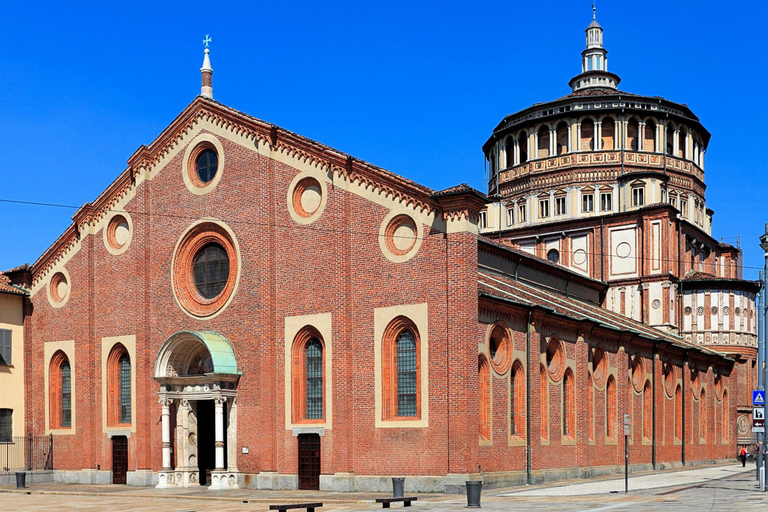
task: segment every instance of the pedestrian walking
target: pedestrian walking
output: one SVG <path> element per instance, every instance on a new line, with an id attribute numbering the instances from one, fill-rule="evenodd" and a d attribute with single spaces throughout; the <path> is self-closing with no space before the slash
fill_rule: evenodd
<path id="1" fill-rule="evenodd" d="M 745 467 L 746 463 L 747 455 L 748 457 L 749 453 L 746 447 L 747 446 L 742 446 L 738 457 L 741 462 L 743 467 Z"/>

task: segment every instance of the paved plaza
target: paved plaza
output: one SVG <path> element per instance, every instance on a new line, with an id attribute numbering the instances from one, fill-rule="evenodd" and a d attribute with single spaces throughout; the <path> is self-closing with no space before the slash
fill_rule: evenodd
<path id="1" fill-rule="evenodd" d="M 630 492 L 624 494 L 624 478 L 611 478 L 574 481 L 548 485 L 485 490 L 482 497 L 482 508 L 495 511 L 529 510 L 534 511 L 684 511 L 765 510 L 768 506 L 768 493 L 759 491 L 753 464 L 743 468 L 738 464 L 671 471 L 650 472 L 629 477 Z M 214 492 L 203 489 L 169 489 L 139 488 L 114 485 L 110 486 L 51 484 L 36 484 L 22 491 L 10 486 L 0 486 L 0 511 L 28 511 L 191 512 L 238 512 L 267 511 L 270 504 L 321 501 L 326 505 L 318 511 L 380 511 L 382 507 L 374 502 L 375 498 L 388 496 L 380 493 L 341 493 L 298 491 L 265 491 L 243 490 Z M 466 496 L 422 493 L 409 511 L 466 511 Z M 396 503 L 391 509 L 404 508 Z"/>

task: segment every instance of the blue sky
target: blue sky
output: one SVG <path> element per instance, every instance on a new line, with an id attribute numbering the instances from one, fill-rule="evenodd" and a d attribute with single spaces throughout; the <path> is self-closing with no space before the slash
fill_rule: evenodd
<path id="1" fill-rule="evenodd" d="M 585 30 L 591 19 L 590 0 L 543 2 L 402 2 L 167 2 L 12 2 L 4 7 L 1 123 L 5 129 L 0 144 L 6 163 L 0 175 L 0 198 L 79 206 L 94 199 L 126 166 L 126 159 L 142 144 L 149 144 L 199 92 L 204 34 L 211 34 L 214 97 L 229 106 L 311 138 L 438 190 L 464 181 L 484 191 L 482 144 L 504 115 L 568 94 L 568 80 L 579 73 Z M 713 135 L 706 156 L 707 206 L 715 210 L 713 237 L 735 244 L 740 235 L 745 260 L 744 278 L 755 279 L 764 262 L 758 242 L 766 221 L 766 165 L 762 157 L 768 136 L 766 35 L 767 3 L 755 0 L 736 2 L 647 0 L 640 3 L 599 0 L 597 10 L 609 56 L 609 69 L 623 78 L 619 89 L 688 104 Z M 0 270 L 35 261 L 71 222 L 72 209 L 0 203 Z"/>

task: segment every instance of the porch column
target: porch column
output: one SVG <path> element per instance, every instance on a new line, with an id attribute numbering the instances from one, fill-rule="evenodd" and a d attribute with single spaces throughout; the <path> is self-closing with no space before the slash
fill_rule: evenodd
<path id="1" fill-rule="evenodd" d="M 224 407 L 226 401 L 226 397 L 217 397 L 215 400 L 215 471 L 224 471 Z"/>
<path id="2" fill-rule="evenodd" d="M 166 398 L 160 399 L 161 409 L 162 433 L 162 463 L 164 471 L 171 471 L 171 448 L 170 425 L 170 406 L 173 400 Z"/>

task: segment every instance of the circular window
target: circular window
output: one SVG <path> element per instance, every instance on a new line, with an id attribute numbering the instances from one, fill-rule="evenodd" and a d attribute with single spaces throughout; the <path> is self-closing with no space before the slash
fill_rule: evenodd
<path id="1" fill-rule="evenodd" d="M 592 357 L 592 373 L 594 382 L 597 387 L 602 387 L 605 385 L 608 375 L 608 365 L 607 358 L 602 348 L 596 347 L 593 352 Z"/>
<path id="2" fill-rule="evenodd" d="M 734 310 L 734 314 L 737 316 L 739 316 L 741 312 L 740 308 L 738 307 L 737 306 Z"/>
<path id="3" fill-rule="evenodd" d="M 547 254 L 547 258 L 550 262 L 554 263 L 558 263 L 560 258 L 559 250 L 555 249 L 550 249 Z"/>
<path id="4" fill-rule="evenodd" d="M 690 370 L 691 390 L 694 399 L 698 400 L 700 396 L 701 392 L 702 386 L 700 375 L 697 369 L 694 368 Z"/>
<path id="5" fill-rule="evenodd" d="M 687 315 L 691 315 L 692 311 L 692 308 L 690 306 L 686 306 L 684 309 L 684 314 Z"/>
<path id="6" fill-rule="evenodd" d="M 700 316 L 704 314 L 704 308 L 703 306 L 699 306 L 697 309 L 697 314 Z"/>
<path id="7" fill-rule="evenodd" d="M 212 299 L 221 294 L 227 284 L 229 277 L 229 259 L 226 252 L 222 246 L 214 242 L 207 245 L 198 251 L 193 260 L 193 278 L 195 287 L 200 295 L 207 299 Z"/>
<path id="8" fill-rule="evenodd" d="M 712 306 L 711 311 L 712 315 L 717 315 L 718 311 L 718 307 L 716 306 Z"/>
<path id="9" fill-rule="evenodd" d="M 172 270 L 172 280 L 174 293 L 183 309 L 195 317 L 210 317 L 225 307 L 232 298 L 239 275 L 239 254 L 233 234 L 225 225 L 207 221 L 193 225 L 182 237 L 175 251 Z"/>
<path id="10" fill-rule="evenodd" d="M 661 304 L 660 300 L 656 299 L 654 299 L 652 303 L 652 307 L 655 309 L 659 309 L 661 305 Z"/>
<path id="11" fill-rule="evenodd" d="M 295 211 L 300 217 L 308 218 L 312 216 L 320 207 L 322 200 L 322 188 L 316 179 L 309 177 L 301 180 L 295 187 L 293 191 L 292 203 Z"/>
<path id="12" fill-rule="evenodd" d="M 62 272 L 55 273 L 50 282 L 49 287 L 50 296 L 53 302 L 59 304 L 63 304 L 69 296 L 70 287 L 68 277 Z"/>
<path id="13" fill-rule="evenodd" d="M 670 363 L 666 363 L 664 367 L 664 386 L 666 392 L 669 397 L 673 397 L 675 392 L 676 382 L 676 378 L 674 366 Z"/>
<path id="14" fill-rule="evenodd" d="M 637 355 L 632 359 L 632 363 L 631 378 L 633 387 L 635 391 L 639 393 L 643 391 L 645 385 L 646 377 L 645 367 L 644 362 L 642 356 Z"/>
<path id="15" fill-rule="evenodd" d="M 110 218 L 104 231 L 104 239 L 107 250 L 112 254 L 120 254 L 126 250 L 132 238 L 132 225 L 129 216 L 124 213 L 114 215 Z"/>
<path id="16" fill-rule="evenodd" d="M 203 133 L 194 138 L 188 146 L 184 156 L 182 171 L 184 181 L 189 191 L 196 195 L 203 195 L 213 190 L 221 179 L 225 165 L 225 161 L 222 144 L 216 137 L 208 133 Z"/>
<path id="17" fill-rule="evenodd" d="M 201 183 L 206 184 L 212 181 L 216 174 L 218 169 L 218 157 L 216 153 L 213 149 L 207 148 L 202 150 L 196 159 L 195 164 L 196 174 Z"/>
<path id="18" fill-rule="evenodd" d="M 546 356 L 546 366 L 551 379 L 558 382 L 562 377 L 565 369 L 565 355 L 562 341 L 552 336 L 547 344 L 545 358 Z"/>
<path id="19" fill-rule="evenodd" d="M 380 246 L 385 256 L 391 261 L 397 263 L 407 261 L 416 254 L 421 244 L 422 232 L 421 227 L 410 215 L 404 214 L 390 214 L 384 221 L 380 230 Z"/>
<path id="20" fill-rule="evenodd" d="M 512 343 L 509 331 L 504 324 L 498 322 L 492 327 L 488 341 L 488 347 L 491 364 L 495 371 L 499 374 L 503 374 L 507 372 L 511 366 L 512 356 Z"/>
<path id="21" fill-rule="evenodd" d="M 730 314 L 730 310 L 729 306 L 725 306 L 723 309 L 723 313 L 724 315 L 728 315 Z"/>

